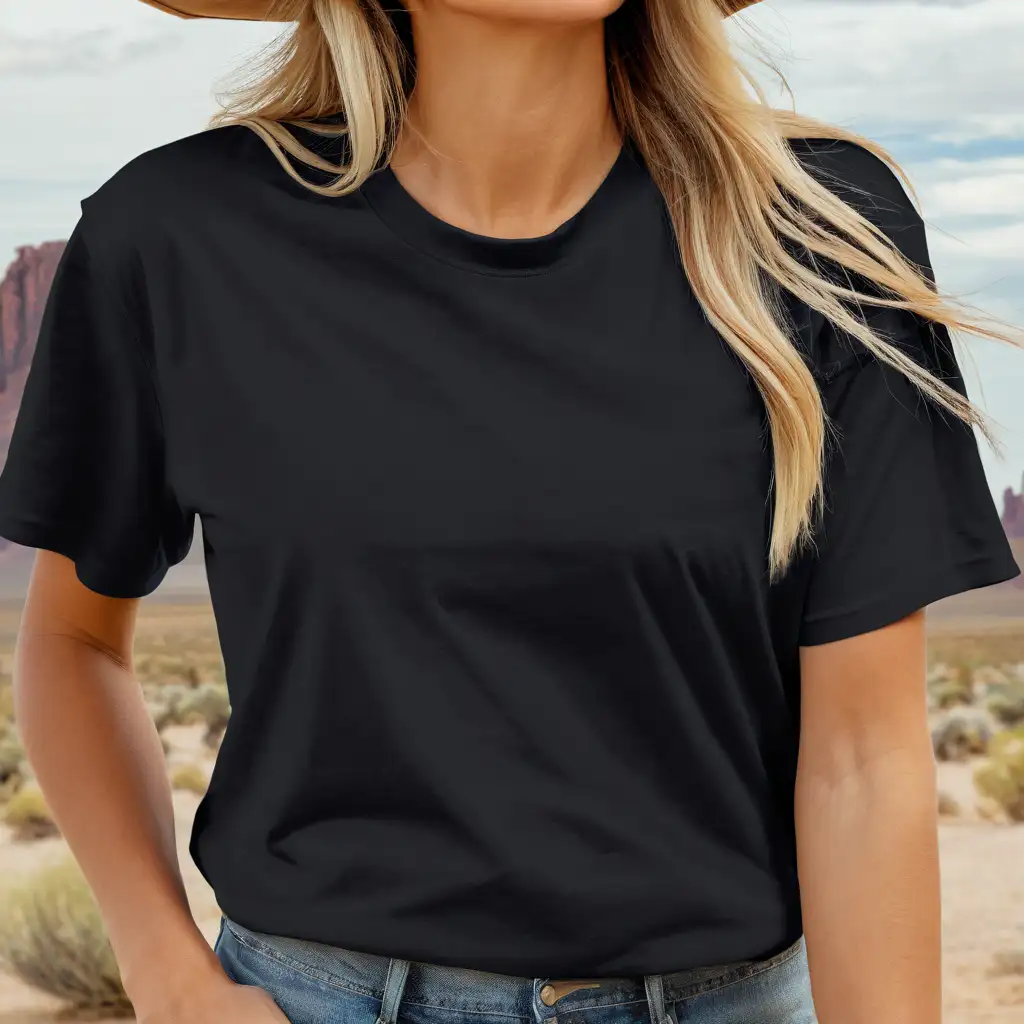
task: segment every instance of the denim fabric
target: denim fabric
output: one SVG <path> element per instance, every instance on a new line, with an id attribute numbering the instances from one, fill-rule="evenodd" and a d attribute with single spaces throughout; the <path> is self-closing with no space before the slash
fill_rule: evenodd
<path id="1" fill-rule="evenodd" d="M 565 995 L 549 1008 L 540 997 L 546 981 L 406 962 L 314 943 L 265 935 L 225 920 L 215 948 L 226 973 L 237 983 L 261 987 L 271 994 L 291 1024 L 576 1024 L 816 1024 L 803 940 L 769 960 L 693 970 L 646 978 L 612 978 Z"/>

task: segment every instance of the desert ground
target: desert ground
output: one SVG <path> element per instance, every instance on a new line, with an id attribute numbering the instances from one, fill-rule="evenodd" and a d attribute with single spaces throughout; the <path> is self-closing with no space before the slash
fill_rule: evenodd
<path id="1" fill-rule="evenodd" d="M 940 819 L 944 900 L 945 1000 L 947 1024 L 1024 1024 L 1024 824 L 1011 824 L 987 812 L 974 787 L 973 772 L 981 758 L 939 764 L 940 789 L 959 805 L 954 816 Z M 143 682 L 181 677 L 194 685 L 197 678 L 223 680 L 212 614 L 205 599 L 144 601 L 137 639 L 137 671 Z M 975 662 L 1024 664 L 1024 616 L 991 613 L 992 607 L 938 608 L 930 626 L 931 661 L 951 660 L 968 651 Z M 212 942 L 219 920 L 215 899 L 188 856 L 187 845 L 192 819 L 201 797 L 185 789 L 175 791 L 180 859 L 194 913 Z M 56 1020 L 76 1022 L 97 1017 L 69 1016 L 59 1002 L 0 972 L 0 1024 L 40 1024 Z M 66 851 L 60 837 L 18 842 L 10 829 L 0 823 L 0 887 L 15 885 Z M 163 731 L 170 774 L 183 765 L 197 768 L 208 777 L 216 754 L 204 739 L 204 723 L 166 725 Z M 17 602 L 0 602 L 0 666 L 8 675 L 19 610 Z"/>

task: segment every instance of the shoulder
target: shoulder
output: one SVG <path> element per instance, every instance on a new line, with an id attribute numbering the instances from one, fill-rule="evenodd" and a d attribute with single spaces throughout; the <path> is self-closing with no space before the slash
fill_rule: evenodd
<path id="1" fill-rule="evenodd" d="M 924 222 L 900 176 L 886 161 L 864 146 L 843 140 L 821 139 L 790 139 L 790 147 L 806 170 L 839 198 L 885 234 L 908 260 L 930 279 L 934 279 Z M 860 344 L 832 327 L 821 314 L 811 310 L 788 294 L 785 299 L 796 330 L 798 345 L 810 359 L 812 367 L 826 380 L 844 369 L 877 361 Z M 934 340 L 919 319 L 906 311 L 863 305 L 861 311 L 873 329 L 911 353 L 920 361 L 931 364 Z M 876 286 L 862 280 L 859 285 L 867 294 L 874 294 Z"/>
<path id="2" fill-rule="evenodd" d="M 272 172 L 273 157 L 259 138 L 248 127 L 231 125 L 208 130 L 169 143 L 141 154 L 125 165 L 82 201 L 83 217 L 90 227 L 90 234 L 115 242 L 124 236 L 136 237 L 164 222 L 179 222 L 182 217 L 190 221 L 197 212 L 224 202 L 238 188 L 244 188 L 246 181 L 259 180 Z"/>
<path id="3" fill-rule="evenodd" d="M 84 200 L 77 234 L 95 262 L 112 268 L 133 266 L 136 273 L 152 261 L 163 263 L 169 254 L 200 245 L 222 246 L 232 235 L 240 241 L 283 208 L 290 217 L 296 203 L 320 202 L 322 198 L 290 177 L 262 138 L 245 125 L 226 125 L 202 131 L 147 151 L 125 165 Z M 306 132 L 301 140 L 315 148 L 317 142 Z M 334 155 L 319 145 L 319 152 L 331 160 Z"/>
<path id="4" fill-rule="evenodd" d="M 81 202 L 81 216 L 75 236 L 87 250 L 93 263 L 113 268 L 130 263 L 141 264 L 146 253 L 162 247 L 168 240 L 219 222 L 237 201 L 273 176 L 276 161 L 261 140 L 249 128 L 233 125 L 206 130 L 147 151 L 128 162 Z"/>
<path id="5" fill-rule="evenodd" d="M 922 253 L 916 252 L 923 238 L 923 220 L 901 177 L 891 165 L 866 147 L 846 140 L 800 138 L 789 140 L 790 147 L 805 169 L 823 185 L 895 241 L 905 253 L 919 263 Z"/>
<path id="6" fill-rule="evenodd" d="M 305 202 L 321 202 L 321 197 L 295 180 L 287 173 L 267 143 L 248 126 L 226 125 L 202 131 L 147 151 L 130 161 L 81 202 L 85 233 L 102 248 L 145 248 L 147 242 L 209 234 L 212 229 L 253 220 L 276 201 L 289 198 Z M 341 158 L 339 136 L 318 136 L 303 129 L 292 128 L 300 141 L 333 164 Z M 303 176 L 329 182 L 329 173 L 301 168 Z"/>

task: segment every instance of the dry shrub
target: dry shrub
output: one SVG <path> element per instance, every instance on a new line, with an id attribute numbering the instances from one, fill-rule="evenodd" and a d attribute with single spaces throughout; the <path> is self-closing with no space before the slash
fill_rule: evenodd
<path id="1" fill-rule="evenodd" d="M 206 681 L 224 681 L 224 668 L 219 642 L 211 613 L 208 619 L 191 627 L 156 633 L 150 632 L 145 616 L 141 616 L 135 639 L 134 654 L 135 673 L 138 679 L 145 684 L 182 683 L 194 687 Z"/>
<path id="2" fill-rule="evenodd" d="M 10 776 L 4 781 L 0 783 L 0 806 L 7 804 L 21 789 L 24 784 L 23 776 L 15 774 Z"/>
<path id="3" fill-rule="evenodd" d="M 1019 976 L 1024 977 L 1024 949 L 1020 950 L 1001 951 L 994 954 L 991 973 L 996 976 Z"/>
<path id="4" fill-rule="evenodd" d="M 185 724 L 186 716 L 185 709 L 192 695 L 192 689 L 182 684 L 167 684 L 160 686 L 145 687 L 149 712 L 159 733 L 169 726 Z"/>
<path id="5" fill-rule="evenodd" d="M 930 682 L 929 691 L 931 699 L 935 707 L 944 710 L 963 705 L 971 705 L 974 698 L 974 667 L 967 661 L 962 658 L 947 666 L 943 676 Z"/>
<path id="6" fill-rule="evenodd" d="M 958 817 L 962 812 L 961 806 L 957 800 L 945 791 L 938 792 L 938 813 L 940 817 Z"/>
<path id="7" fill-rule="evenodd" d="M 3 821 L 12 830 L 14 840 L 21 842 L 32 841 L 56 836 L 60 834 L 43 794 L 36 786 L 27 786 L 20 789 L 11 797 L 3 811 Z"/>
<path id="8" fill-rule="evenodd" d="M 0 673 L 0 730 L 3 726 L 3 723 L 14 719 L 14 701 L 13 688 L 11 677 L 6 673 Z"/>
<path id="9" fill-rule="evenodd" d="M 945 712 L 932 730 L 933 750 L 938 761 L 965 761 L 972 757 L 987 753 L 996 727 L 987 712 L 975 708 L 957 707 Z"/>
<path id="10" fill-rule="evenodd" d="M 193 764 L 187 764 L 179 767 L 172 773 L 171 784 L 173 789 L 189 791 L 201 796 L 206 793 L 208 786 L 208 778 L 201 768 Z"/>
<path id="11" fill-rule="evenodd" d="M 0 965 L 25 983 L 60 1000 L 77 1013 L 107 1016 L 131 1016 L 131 1006 L 124 991 L 115 959 L 97 906 L 85 880 L 76 864 L 69 860 L 42 870 L 6 894 L 0 907 Z"/>
<path id="12" fill-rule="evenodd" d="M 4 732 L 0 732 L 0 801 L 6 801 L 21 788 L 25 777 L 25 757 L 23 748 L 12 728 Z"/>
<path id="13" fill-rule="evenodd" d="M 1003 725 L 1009 728 L 1024 726 L 1024 681 L 1016 680 L 994 688 L 989 698 L 987 706 L 992 715 Z"/>
<path id="14" fill-rule="evenodd" d="M 135 662 L 135 674 L 140 681 L 147 684 L 183 684 L 190 687 L 198 686 L 201 682 L 202 674 L 199 667 L 189 656 L 178 653 L 169 654 L 161 653 L 138 657 Z"/>
<path id="15" fill-rule="evenodd" d="M 989 747 L 990 761 L 977 769 L 974 776 L 976 787 L 981 794 L 998 805 L 1011 822 L 1024 822 L 1024 728 L 996 735 Z"/>
<path id="16" fill-rule="evenodd" d="M 217 684 L 205 683 L 195 689 L 181 708 L 185 722 L 203 722 L 206 726 L 205 743 L 213 749 L 219 743 L 227 726 L 230 715 L 230 705 L 226 688 Z"/>

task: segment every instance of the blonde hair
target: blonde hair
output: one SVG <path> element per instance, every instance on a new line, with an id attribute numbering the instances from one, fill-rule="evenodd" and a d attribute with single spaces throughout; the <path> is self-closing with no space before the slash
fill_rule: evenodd
<path id="1" fill-rule="evenodd" d="M 777 297 L 783 289 L 825 317 L 911 381 L 938 406 L 989 434 L 983 416 L 967 399 L 879 335 L 850 310 L 864 304 L 906 310 L 936 325 L 1005 340 L 1009 338 L 942 295 L 882 232 L 810 174 L 786 140 L 797 138 L 838 139 L 864 146 L 905 178 L 885 151 L 865 138 L 794 113 L 772 108 L 755 81 L 734 58 L 722 21 L 731 0 L 649 0 L 622 8 L 607 23 L 610 97 L 622 132 L 635 143 L 662 192 L 674 222 L 685 271 L 709 321 L 746 366 L 766 405 L 772 437 L 774 514 L 768 559 L 771 576 L 777 578 L 810 535 L 821 508 L 829 426 L 816 380 L 791 338 Z M 275 14 L 297 23 L 260 68 L 256 79 L 229 99 L 213 124 L 245 124 L 264 139 L 289 175 L 320 194 L 338 196 L 356 190 L 393 150 L 402 123 L 414 65 L 409 38 L 379 0 L 279 0 Z M 287 125 L 299 124 L 321 134 L 347 134 L 346 164 L 334 164 L 301 143 Z M 329 185 L 306 181 L 295 164 L 311 166 L 334 176 Z M 846 269 L 845 283 L 814 271 L 818 261 Z M 878 288 L 876 295 L 858 291 L 851 281 L 859 279 Z M 344 124 L 313 123 L 341 112 Z"/>

